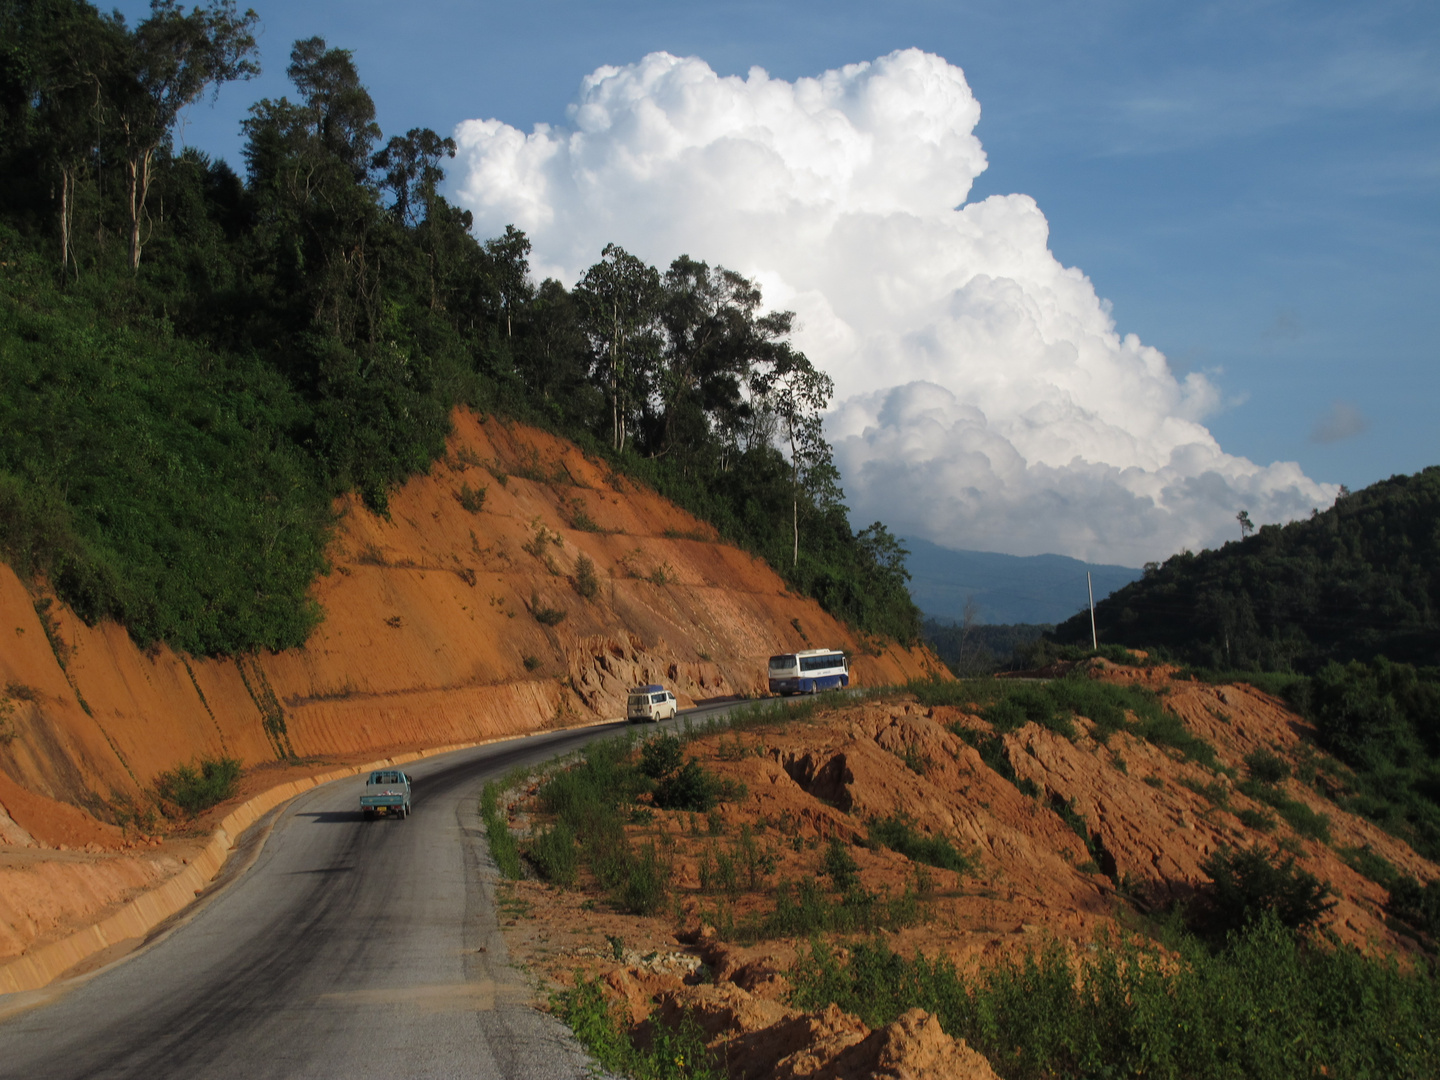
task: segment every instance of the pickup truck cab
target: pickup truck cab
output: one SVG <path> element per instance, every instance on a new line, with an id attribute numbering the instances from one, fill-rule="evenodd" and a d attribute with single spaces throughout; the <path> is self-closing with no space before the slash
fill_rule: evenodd
<path id="1" fill-rule="evenodd" d="M 369 774 L 360 798 L 360 806 L 366 819 L 371 820 L 380 815 L 391 815 L 402 818 L 408 817 L 411 807 L 411 781 L 404 772 L 394 769 L 378 769 Z"/>
<path id="2" fill-rule="evenodd" d="M 629 691 L 627 703 L 627 718 L 628 722 L 655 721 L 675 717 L 678 711 L 678 702 L 674 695 L 659 684 L 650 684 L 634 688 Z"/>

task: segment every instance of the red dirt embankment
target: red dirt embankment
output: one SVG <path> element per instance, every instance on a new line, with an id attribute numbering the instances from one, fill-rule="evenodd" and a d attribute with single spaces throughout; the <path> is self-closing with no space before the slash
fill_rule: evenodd
<path id="1" fill-rule="evenodd" d="M 159 773 L 203 756 L 238 756 L 250 770 L 242 795 L 292 776 L 279 759 L 304 758 L 312 770 L 425 746 L 459 744 L 622 715 L 627 687 L 656 680 L 672 687 L 682 703 L 761 690 L 768 654 L 814 646 L 842 647 L 853 654 L 857 684 L 902 682 L 939 666 L 927 652 L 865 643 L 809 600 L 793 595 L 767 565 L 718 540 L 710 527 L 549 434 L 459 411 L 445 460 L 393 493 L 388 519 L 342 499 L 330 553 L 333 569 L 313 589 L 325 618 L 304 648 L 222 659 L 196 659 L 160 647 L 144 652 L 114 623 L 89 627 L 57 603 L 46 626 L 25 586 L 0 563 L 0 568 L 0 897 L 0 959 L 100 913 L 173 870 L 176 857 L 106 822 L 125 800 L 142 803 Z M 589 558 L 599 586 L 590 600 L 576 592 L 577 562 Z M 534 606 L 566 613 L 555 626 L 536 620 Z M 484 497 L 476 513 L 461 505 L 462 486 Z"/>
<path id="2" fill-rule="evenodd" d="M 1304 836 L 1237 789 L 1224 771 L 1210 771 L 1174 750 L 1120 731 L 1099 743 L 1088 720 L 1077 717 L 1074 741 L 1032 723 L 1002 736 L 1017 779 L 1035 783 L 1032 796 L 990 767 L 954 726 L 990 735 L 992 728 L 973 708 L 921 706 L 904 693 L 820 712 L 807 719 L 741 733 L 708 735 L 685 748 L 708 769 L 745 785 L 745 797 L 723 805 L 715 818 L 657 809 L 626 828 L 637 845 L 655 844 L 674 871 L 666 916 L 622 916 L 593 883 L 566 892 L 532 880 L 507 884 L 511 951 L 564 985 L 579 971 L 602 978 L 643 1039 L 647 1017 L 692 1012 L 731 1076 L 917 1077 L 991 1076 L 988 1063 L 923 1012 L 910 1013 L 878 1032 L 834 1008 L 809 1014 L 787 1005 L 790 970 L 806 942 L 775 938 L 747 946 L 725 940 L 728 929 L 770 912 L 780 881 L 825 880 L 826 845 L 834 838 L 846 845 L 865 890 L 899 897 L 908 886 L 929 889 L 925 916 L 912 926 L 880 936 L 899 954 L 949 958 L 964 972 L 1023 953 L 1053 939 L 1081 950 L 1097 938 L 1145 927 L 1147 915 L 1209 883 L 1200 865 L 1222 844 L 1296 853 L 1297 864 L 1333 888 L 1337 904 L 1323 924 L 1339 941 L 1382 954 L 1406 956 L 1419 950 L 1385 915 L 1386 891 L 1342 862 L 1340 849 L 1367 847 L 1422 883 L 1437 878 L 1440 868 L 1373 824 L 1346 812 L 1323 794 L 1328 780 L 1303 736 L 1307 726 L 1280 701 L 1248 685 L 1215 686 L 1173 678 L 1170 670 L 1116 668 L 1097 661 L 1092 677 L 1150 685 L 1186 727 L 1214 747 L 1217 762 L 1245 778 L 1244 756 L 1263 749 L 1291 766 L 1284 794 L 1329 817 L 1330 843 Z M 867 844 L 871 821 L 905 814 L 921 835 L 946 838 L 973 860 L 966 873 L 919 866 L 895 851 Z M 540 823 L 528 792 L 519 792 L 511 821 L 522 834 Z M 1083 818 L 1093 851 L 1056 810 L 1067 805 Z M 1271 829 L 1250 828 L 1239 817 L 1246 810 L 1270 816 Z M 762 867 L 757 883 L 745 879 L 747 860 Z M 726 887 L 717 868 L 742 867 Z"/>

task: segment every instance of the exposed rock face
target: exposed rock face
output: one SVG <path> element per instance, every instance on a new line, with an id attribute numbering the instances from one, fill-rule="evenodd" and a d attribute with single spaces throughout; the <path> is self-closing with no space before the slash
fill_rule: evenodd
<path id="1" fill-rule="evenodd" d="M 890 647 L 876 654 L 811 601 L 793 595 L 765 564 L 717 540 L 713 529 L 547 433 L 460 411 L 445 460 L 393 493 L 388 519 L 371 513 L 354 499 L 341 500 L 330 555 L 334 570 L 313 589 L 325 618 L 303 649 L 223 659 L 196 659 L 161 647 L 142 652 L 115 623 L 89 627 L 59 606 L 48 633 L 25 586 L 0 563 L 0 693 L 7 717 L 0 745 L 0 849 L 34 843 L 49 848 L 124 850 L 128 837 L 104 820 L 122 800 L 142 801 L 159 773 L 202 756 L 238 756 L 250 770 L 285 757 L 361 761 L 406 749 L 460 743 L 621 716 L 630 685 L 664 682 L 686 707 L 698 700 L 763 691 L 768 654 L 820 644 L 847 649 L 857 684 L 898 683 L 940 667 L 928 652 Z M 125 896 L 110 884 L 136 875 L 106 870 L 89 886 L 65 886 L 89 905 L 56 899 L 57 926 L 93 915 Z M 11 936 L 20 943 L 46 920 L 16 915 Z M 460 505 L 462 485 L 485 495 L 478 513 Z M 591 564 L 595 587 L 581 589 L 582 558 Z M 62 643 L 63 667 L 49 637 Z"/>
<path id="2" fill-rule="evenodd" d="M 939 666 L 928 653 L 893 648 L 871 656 L 846 628 L 788 590 L 768 566 L 717 540 L 712 529 L 548 434 L 459 411 L 446 460 L 394 493 L 388 521 L 345 499 L 331 550 L 334 571 L 314 589 L 325 618 L 305 647 L 276 654 L 212 660 L 181 657 L 163 647 L 142 653 L 114 623 L 90 627 L 62 611 L 57 629 L 72 654 L 62 669 L 27 593 L 8 568 L 0 564 L 0 687 L 18 686 L 15 739 L 0 744 L 0 771 L 32 792 L 81 806 L 146 789 L 158 772 L 202 754 L 238 756 L 251 765 L 292 752 L 307 757 L 463 741 L 623 714 L 626 689 L 651 680 L 671 686 L 684 706 L 708 698 L 764 691 L 766 656 L 820 642 L 850 650 L 857 684 L 900 682 Z M 597 587 L 589 600 L 575 590 L 580 558 L 592 563 Z M 482 511 L 468 513 L 457 500 L 462 484 L 485 492 Z M 553 626 L 537 621 L 535 606 L 564 614 Z"/>

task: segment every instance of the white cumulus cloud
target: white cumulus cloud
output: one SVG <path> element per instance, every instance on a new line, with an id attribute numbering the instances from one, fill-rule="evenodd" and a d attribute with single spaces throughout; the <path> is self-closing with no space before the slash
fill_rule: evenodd
<path id="1" fill-rule="evenodd" d="M 893 530 L 948 546 L 1027 554 L 1051 552 L 1132 565 L 1228 538 L 1240 507 L 1258 522 L 1289 520 L 1332 502 L 1338 488 L 1309 480 L 1293 462 L 1262 466 L 1223 452 L 1202 421 L 1221 404 L 1216 387 L 1198 372 L 1177 379 L 1160 351 L 1118 331 L 1109 309 L 1080 269 L 1063 267 L 1048 249 L 1048 222 L 1031 197 L 1015 194 L 966 203 L 972 183 L 988 164 L 974 130 L 981 111 L 959 67 L 914 48 L 789 83 L 753 68 L 746 77 L 720 77 L 701 60 L 656 53 L 625 67 L 603 67 L 584 79 L 565 128 L 537 125 L 529 134 L 494 119 L 460 123 L 452 195 L 475 214 L 478 235 L 495 235 L 514 222 L 534 241 L 533 270 L 573 283 L 611 241 L 662 267 L 683 252 L 757 278 L 769 304 L 799 313 L 798 345 L 837 382 L 828 426 L 855 521 L 884 520 Z"/>

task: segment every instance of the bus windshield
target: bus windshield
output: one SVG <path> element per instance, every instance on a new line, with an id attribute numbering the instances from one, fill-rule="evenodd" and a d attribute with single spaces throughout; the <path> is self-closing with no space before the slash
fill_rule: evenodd
<path id="1" fill-rule="evenodd" d="M 772 656 L 769 661 L 769 670 L 776 672 L 791 672 L 795 671 L 797 667 L 796 656 L 792 654 L 787 655 L 782 655 Z"/>

